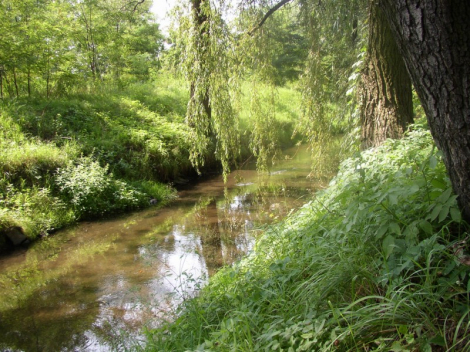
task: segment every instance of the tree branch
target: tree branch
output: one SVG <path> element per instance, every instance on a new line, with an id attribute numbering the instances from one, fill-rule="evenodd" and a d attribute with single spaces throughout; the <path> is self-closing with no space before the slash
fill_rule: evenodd
<path id="1" fill-rule="evenodd" d="M 142 1 L 137 1 L 137 2 L 134 7 L 133 12 L 135 12 L 138 6 L 144 3 L 146 1 L 144 0 L 140 0 Z"/>
<path id="2" fill-rule="evenodd" d="M 121 7 L 121 10 L 125 10 L 128 6 L 132 7 L 133 6 L 132 12 L 135 12 L 138 6 L 144 3 L 146 1 L 144 0 L 135 0 L 137 1 L 132 1 L 126 4 Z"/>
<path id="3" fill-rule="evenodd" d="M 255 31 L 259 29 L 264 23 L 273 13 L 286 4 L 292 1 L 293 0 L 283 0 L 270 9 L 268 11 L 264 16 L 260 22 L 252 29 L 248 33 L 249 35 L 253 35 Z"/>

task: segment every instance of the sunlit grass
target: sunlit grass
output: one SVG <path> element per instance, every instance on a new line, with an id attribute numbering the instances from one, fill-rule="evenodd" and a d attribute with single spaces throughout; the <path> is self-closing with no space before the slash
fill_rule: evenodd
<path id="1" fill-rule="evenodd" d="M 147 206 L 152 198 L 162 204 L 173 196 L 174 191 L 161 183 L 197 174 L 189 159 L 190 131 L 184 120 L 189 96 L 187 84 L 166 74 L 157 74 L 154 82 L 134 83 L 120 89 L 112 86 L 100 86 L 95 88 L 93 93 L 76 92 L 65 97 L 46 99 L 34 96 L 29 99 L 6 100 L 1 102 L 0 123 L 0 169 L 2 176 L 0 183 L 0 230 L 17 226 L 31 239 L 85 218 L 94 218 Z M 291 139 L 297 119 L 300 95 L 291 87 L 277 87 L 274 91 L 264 84 L 257 84 L 258 113 L 273 113 L 272 130 L 273 151 L 277 152 L 296 143 L 299 139 Z M 257 123 L 255 117 L 248 111 L 253 104 L 249 82 L 244 85 L 239 108 L 242 157 L 243 163 L 256 148 L 256 141 L 252 141 L 252 133 Z M 206 155 L 210 167 L 214 167 L 214 154 Z"/>
<path id="2" fill-rule="evenodd" d="M 0 181 L 0 231 L 12 227 L 18 227 L 31 239 L 70 224 L 85 217 L 91 218 L 148 206 L 153 198 L 161 204 L 172 197 L 175 191 L 160 182 L 169 181 L 178 176 L 194 172 L 188 159 L 187 128 L 184 123 L 187 93 L 182 86 L 163 76 L 160 82 L 131 85 L 124 91 L 110 89 L 98 91 L 94 94 L 83 94 L 48 100 L 39 99 L 3 101 L 0 116 L 0 170 L 2 174 Z M 101 171 L 98 178 L 88 167 Z M 70 170 L 65 179 L 59 177 L 65 170 Z M 5 245 L 3 235 L 0 247 Z M 87 164 L 83 160 L 96 161 Z"/>

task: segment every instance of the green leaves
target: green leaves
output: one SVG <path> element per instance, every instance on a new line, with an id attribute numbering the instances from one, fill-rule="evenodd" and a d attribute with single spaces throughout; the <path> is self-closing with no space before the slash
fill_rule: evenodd
<path id="1" fill-rule="evenodd" d="M 75 164 L 71 161 L 64 169 L 58 169 L 55 182 L 63 199 L 71 204 L 79 217 L 94 217 L 101 216 L 106 213 L 112 213 L 120 210 L 136 208 L 148 199 L 146 195 L 134 189 L 122 181 L 116 180 L 108 172 L 107 167 L 101 167 L 99 163 L 90 157 L 83 157 Z"/>
<path id="2" fill-rule="evenodd" d="M 426 219 L 430 221 L 436 221 L 440 223 L 447 219 L 450 212 L 452 221 L 461 222 L 461 215 L 459 210 L 458 210 L 456 201 L 457 197 L 454 195 L 452 195 L 452 188 L 449 186 L 441 193 L 434 192 L 431 199 L 434 197 L 433 202 L 429 206 L 427 210 L 428 212 Z M 436 197 L 435 196 L 436 194 L 440 194 Z"/>
<path id="3" fill-rule="evenodd" d="M 394 250 L 395 248 L 395 237 L 390 235 L 388 235 L 384 240 L 382 246 L 384 253 L 386 259 L 388 259 Z"/>
<path id="4" fill-rule="evenodd" d="M 163 38 L 149 11 L 150 2 L 143 2 L 133 8 L 126 8 L 120 0 L 47 1 L 19 0 L 0 1 L 0 32 L 2 36 L 0 43 L 0 62 L 2 62 L 2 81 L 14 81 L 15 88 L 2 89 L 2 95 L 11 98 L 21 96 L 42 96 L 46 97 L 67 95 L 73 92 L 94 88 L 104 82 L 122 87 L 132 82 L 148 80 L 159 67 L 159 57 L 163 47 Z"/>

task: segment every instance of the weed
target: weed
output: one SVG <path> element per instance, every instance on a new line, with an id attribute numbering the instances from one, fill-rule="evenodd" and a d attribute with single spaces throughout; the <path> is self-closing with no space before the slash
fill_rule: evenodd
<path id="1" fill-rule="evenodd" d="M 29 100 L 6 100 L 1 102 L 0 119 L 0 231 L 12 227 L 20 227 L 31 239 L 84 218 L 93 218 L 147 206 L 152 198 L 161 201 L 171 198 L 174 190 L 158 182 L 171 180 L 179 175 L 187 175 L 193 171 L 188 159 L 187 128 L 184 124 L 184 113 L 187 99 L 185 89 L 162 76 L 160 86 L 155 86 L 150 83 L 128 86 L 124 92 L 107 88 L 95 94 L 79 94 L 48 100 L 33 97 Z"/>

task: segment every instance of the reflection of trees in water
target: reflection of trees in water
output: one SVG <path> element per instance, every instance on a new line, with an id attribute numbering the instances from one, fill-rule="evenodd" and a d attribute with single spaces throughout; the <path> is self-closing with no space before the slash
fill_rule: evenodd
<path id="1" fill-rule="evenodd" d="M 2 342 L 8 345 L 8 347 L 26 351 L 41 351 L 76 350 L 76 348 L 85 348 L 88 342 L 86 336 L 81 333 L 88 329 L 93 323 L 99 313 L 99 307 L 92 306 L 97 294 L 91 294 L 90 300 L 84 300 L 82 291 L 77 295 L 77 291 L 68 289 L 58 283 L 47 291 L 39 289 L 27 300 L 22 303 L 20 307 L 0 313 L 0 331 L 5 332 Z M 71 309 L 76 305 L 77 301 L 88 302 L 88 309 Z M 58 296 L 56 301 L 50 302 L 50 295 Z M 70 319 L 71 315 L 75 319 Z M 4 346 L 0 345 L 0 349 Z"/>
<path id="2" fill-rule="evenodd" d="M 250 212 L 251 202 L 250 197 L 245 195 L 226 195 L 228 197 L 218 203 L 215 197 L 205 197 L 201 198 L 195 207 L 193 230 L 200 238 L 200 244 L 199 253 L 204 260 L 209 275 L 213 275 L 223 265 L 232 263 L 246 253 L 248 247 L 247 243 L 247 223 L 251 224 L 251 216 Z"/>
<path id="3" fill-rule="evenodd" d="M 240 184 L 225 192 L 225 198 L 204 196 L 194 205 L 194 198 L 199 192 L 179 202 L 157 219 L 154 211 L 145 213 L 143 218 L 132 217 L 117 221 L 116 226 L 111 222 L 98 223 L 84 229 L 87 237 L 66 252 L 66 256 L 61 254 L 68 240 L 61 236 L 53 236 L 36 244 L 34 248 L 42 247 L 38 254 L 30 247 L 25 265 L 14 269 L 13 274 L 5 270 L 0 276 L 4 293 L 0 290 L 0 302 L 3 307 L 7 304 L 14 308 L 6 308 L 0 314 L 0 329 L 5 337 L 1 339 L 0 350 L 10 348 L 29 351 L 84 350 L 90 342 L 89 338 L 96 339 L 101 346 L 109 345 L 114 333 L 120 330 L 130 332 L 140 321 L 129 319 L 126 313 L 136 314 L 140 308 L 128 307 L 129 302 L 134 303 L 132 288 L 139 287 L 140 304 L 148 304 L 142 300 L 147 298 L 152 306 L 147 313 L 164 316 L 162 312 L 174 303 L 172 296 L 165 296 L 177 286 L 169 286 L 167 274 L 173 268 L 175 273 L 188 254 L 201 271 L 207 270 L 210 275 L 223 265 L 237 260 L 250 250 L 254 242 L 253 227 L 270 221 L 302 203 L 308 188 L 315 188 L 314 183 L 301 176 L 286 181 L 280 180 L 281 175 L 260 176 L 258 183 L 253 177 L 247 180 L 240 179 Z M 5 290 L 5 277 L 10 279 L 11 289 Z M 96 254 L 108 251 L 106 260 Z M 122 278 L 123 286 L 115 282 L 116 277 Z M 203 192 L 212 192 L 214 187 L 210 186 Z M 83 226 L 79 235 L 84 237 Z M 53 262 L 47 266 L 42 265 L 48 261 Z M 104 236 L 115 232 L 122 234 Z M 158 209 L 157 214 L 164 212 Z"/>
<path id="4" fill-rule="evenodd" d="M 204 259 L 208 272 L 209 276 L 213 275 L 224 263 L 222 249 L 222 241 L 219 226 L 219 220 L 216 200 L 213 196 L 203 202 L 204 206 L 200 207 L 196 213 L 195 216 L 197 220 L 197 228 L 200 238 L 201 247 L 199 252 Z"/>
<path id="5" fill-rule="evenodd" d="M 209 275 L 211 275 L 222 266 L 233 262 L 239 259 L 250 250 L 253 240 L 252 229 L 255 223 L 265 222 L 289 211 L 291 205 L 286 201 L 287 189 L 286 184 L 276 184 L 264 183 L 251 191 L 244 188 L 238 188 L 231 192 L 225 194 L 225 198 L 218 203 L 214 197 L 202 197 L 194 208 L 194 232 L 200 236 L 200 247 L 199 252 L 205 262 Z"/>
<path id="6" fill-rule="evenodd" d="M 253 197 L 253 204 L 257 209 L 255 222 L 260 223 L 265 223 L 287 213 L 291 209 L 292 205 L 289 198 L 292 197 L 291 191 L 292 189 L 288 187 L 283 183 L 275 183 L 263 182 L 256 190 Z"/>
<path id="7" fill-rule="evenodd" d="M 204 261 L 210 276 L 223 265 L 231 263 L 241 258 L 251 248 L 254 237 L 251 233 L 256 223 L 266 223 L 290 211 L 293 205 L 288 201 L 292 196 L 293 188 L 288 187 L 283 183 L 264 182 L 252 188 L 241 187 L 225 193 L 225 198 L 218 203 L 214 197 L 202 197 L 194 208 L 194 231 L 200 238 L 200 245 L 199 252 Z M 306 191 L 300 190 L 299 196 Z"/>

